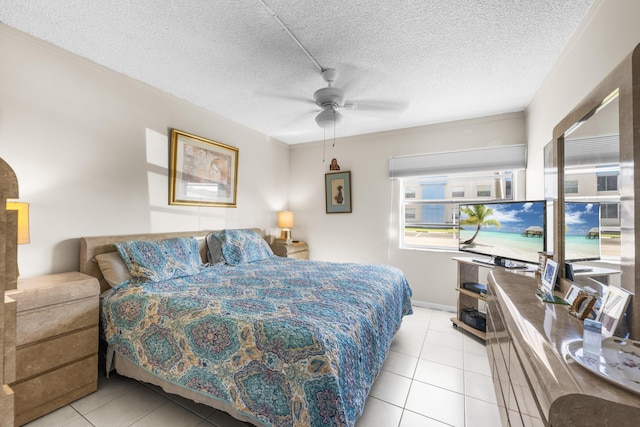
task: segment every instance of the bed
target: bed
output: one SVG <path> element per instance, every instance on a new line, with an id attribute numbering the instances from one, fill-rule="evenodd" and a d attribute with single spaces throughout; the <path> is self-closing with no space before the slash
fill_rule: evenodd
<path id="1" fill-rule="evenodd" d="M 101 335 L 107 344 L 107 373 L 113 367 L 119 374 L 159 386 L 167 391 L 226 412 L 240 420 L 259 426 L 352 426 L 362 413 L 367 395 L 386 357 L 393 337 L 405 315 L 411 314 L 411 290 L 402 272 L 394 267 L 372 264 L 334 263 L 275 257 L 257 229 L 230 230 L 81 238 L 81 271 L 98 278 L 104 291 L 101 303 Z"/>

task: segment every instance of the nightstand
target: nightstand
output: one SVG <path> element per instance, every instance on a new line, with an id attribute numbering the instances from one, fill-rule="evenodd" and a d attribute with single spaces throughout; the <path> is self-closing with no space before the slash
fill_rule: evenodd
<path id="1" fill-rule="evenodd" d="M 276 243 L 270 245 L 275 255 L 282 257 L 301 259 L 309 259 L 308 245 L 304 242 L 295 242 L 288 245 L 284 244 Z"/>
<path id="2" fill-rule="evenodd" d="M 79 272 L 68 272 L 18 280 L 18 288 L 5 293 L 16 302 L 16 360 L 15 379 L 10 385 L 14 392 L 15 400 L 15 425 L 19 426 L 61 407 L 97 390 L 98 369 L 99 315 L 99 297 L 100 287 L 97 279 Z"/>

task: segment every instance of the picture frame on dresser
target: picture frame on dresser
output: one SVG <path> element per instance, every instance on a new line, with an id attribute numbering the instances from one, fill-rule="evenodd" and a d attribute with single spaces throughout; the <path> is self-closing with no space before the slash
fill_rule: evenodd
<path id="1" fill-rule="evenodd" d="M 326 209 L 326 214 L 341 213 L 352 213 L 351 194 L 351 178 L 350 171 L 345 171 L 343 172 L 334 172 L 325 174 L 325 187 Z"/>
<path id="2" fill-rule="evenodd" d="M 621 288 L 614 286 L 609 286 L 603 298 L 601 306 L 596 318 L 597 321 L 602 323 L 602 335 L 605 339 L 614 335 L 619 324 L 626 311 L 631 299 L 631 294 L 627 291 Z"/>
<path id="3" fill-rule="evenodd" d="M 169 205 L 178 205 L 209 206 L 220 207 L 236 207 L 238 164 L 239 149 L 228 145 L 175 129 L 171 129 L 170 136 L 169 193 Z"/>

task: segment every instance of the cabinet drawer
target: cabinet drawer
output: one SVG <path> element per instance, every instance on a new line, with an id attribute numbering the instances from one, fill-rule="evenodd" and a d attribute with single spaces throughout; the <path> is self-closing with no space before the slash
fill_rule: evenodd
<path id="1" fill-rule="evenodd" d="M 288 255 L 288 258 L 303 259 L 308 259 L 308 251 L 304 250 L 306 251 L 301 251 L 292 253 Z"/>
<path id="2" fill-rule="evenodd" d="M 98 369 L 98 354 L 78 361 L 12 386 L 15 398 L 15 424 L 19 426 L 72 402 L 88 394 L 97 390 Z"/>
<path id="3" fill-rule="evenodd" d="M 18 308 L 17 318 L 16 333 L 17 337 L 16 346 L 20 346 L 32 343 L 79 329 L 97 324 L 99 320 L 99 301 L 97 297 L 86 298 L 88 299 L 70 301 L 64 304 L 48 306 L 40 309 L 33 309 L 22 312 Z"/>
<path id="4" fill-rule="evenodd" d="M 32 345 L 27 345 L 19 347 L 16 351 L 16 382 L 83 358 L 93 354 L 97 354 L 98 348 L 98 326 L 96 325 L 91 327 L 68 334 L 51 338 Z"/>

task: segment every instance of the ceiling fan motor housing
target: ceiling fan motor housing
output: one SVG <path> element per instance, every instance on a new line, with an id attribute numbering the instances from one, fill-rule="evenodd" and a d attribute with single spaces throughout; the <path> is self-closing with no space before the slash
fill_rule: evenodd
<path id="1" fill-rule="evenodd" d="M 343 105 L 344 99 L 344 95 L 342 89 L 334 87 L 328 86 L 330 87 L 325 87 L 318 90 L 314 93 L 314 99 L 317 105 L 324 109 L 327 106 L 331 106 L 335 109 Z"/>

